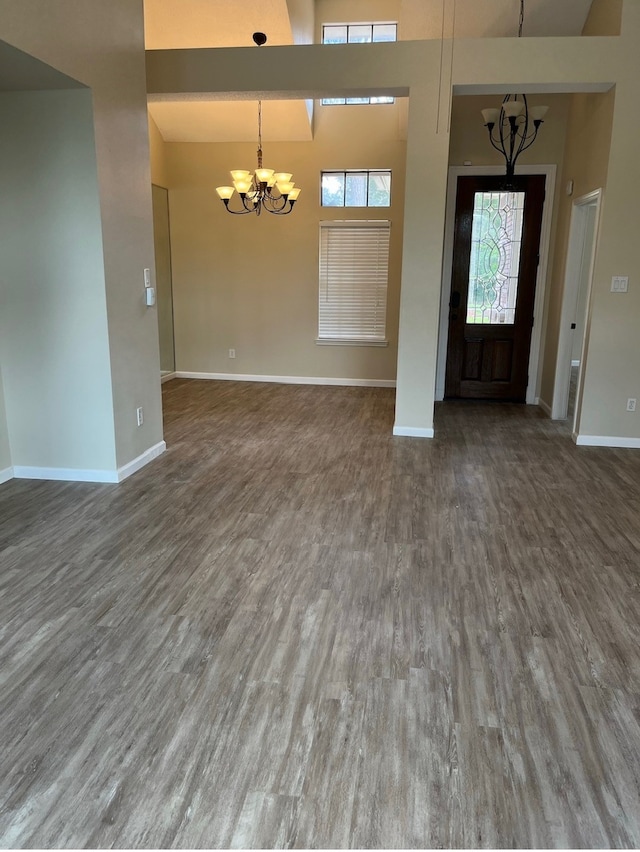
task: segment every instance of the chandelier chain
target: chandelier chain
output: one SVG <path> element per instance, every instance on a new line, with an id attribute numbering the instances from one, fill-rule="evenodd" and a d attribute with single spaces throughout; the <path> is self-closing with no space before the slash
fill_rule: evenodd
<path id="1" fill-rule="evenodd" d="M 523 34 L 524 21 L 525 13 L 525 0 L 520 0 L 520 13 L 519 26 L 518 37 L 521 38 Z"/>
<path id="2" fill-rule="evenodd" d="M 259 99 L 258 106 L 258 149 L 257 154 L 258 164 L 258 168 L 262 168 L 263 164 L 262 139 L 262 103 Z"/>

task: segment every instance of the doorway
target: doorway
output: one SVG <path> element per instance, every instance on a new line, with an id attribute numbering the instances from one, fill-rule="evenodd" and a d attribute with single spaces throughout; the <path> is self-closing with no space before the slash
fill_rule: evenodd
<path id="1" fill-rule="evenodd" d="M 175 371 L 175 356 L 171 254 L 168 192 L 166 188 L 152 184 L 152 192 L 157 301 L 161 375 L 163 379 L 169 378 Z"/>
<path id="2" fill-rule="evenodd" d="M 549 266 L 551 236 L 557 168 L 554 164 L 532 164 L 525 167 L 528 175 L 545 175 L 545 197 L 540 248 L 540 260 L 535 293 L 534 320 L 530 349 L 529 368 L 529 384 L 526 395 L 527 404 L 539 405 L 539 388 L 541 381 L 541 360 L 544 307 Z M 458 179 L 469 176 L 504 176 L 504 166 L 450 166 L 448 179 L 441 296 L 435 396 L 435 401 L 442 401 L 445 396 L 445 379 L 448 343 L 450 302 L 452 286 L 455 215 Z"/>
<path id="3" fill-rule="evenodd" d="M 528 384 L 528 372 L 545 194 L 545 177 L 541 175 L 516 176 L 506 190 L 503 177 L 483 176 L 465 176 L 458 179 L 454 232 L 451 297 L 449 304 L 445 391 L 445 399 L 483 399 L 525 402 Z"/>
<path id="4" fill-rule="evenodd" d="M 555 420 L 571 420 L 574 434 L 579 417 L 584 369 L 587 350 L 589 305 L 595 257 L 602 190 L 597 190 L 576 200 L 572 209 L 563 299 L 562 305 L 554 390 L 551 417 Z"/>

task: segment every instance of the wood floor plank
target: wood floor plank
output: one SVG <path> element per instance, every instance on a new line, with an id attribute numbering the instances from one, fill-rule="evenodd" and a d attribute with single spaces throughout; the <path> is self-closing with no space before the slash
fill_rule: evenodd
<path id="1" fill-rule="evenodd" d="M 10 480 L 0 492 L 0 846 L 78 848 L 473 848 L 635 848 L 640 842 L 640 456 L 635 451 L 575 447 L 565 425 L 551 422 L 534 407 L 472 403 L 437 405 L 434 441 L 392 437 L 394 395 L 392 390 L 175 380 L 163 385 L 168 452 L 119 486 Z"/>

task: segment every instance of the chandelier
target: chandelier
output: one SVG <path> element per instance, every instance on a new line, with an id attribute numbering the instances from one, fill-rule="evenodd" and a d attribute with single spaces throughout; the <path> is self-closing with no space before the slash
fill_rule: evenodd
<path id="1" fill-rule="evenodd" d="M 534 144 L 548 109 L 547 105 L 529 108 L 526 95 L 509 94 L 505 97 L 500 109 L 492 108 L 482 110 L 485 126 L 488 130 L 490 142 L 505 158 L 507 183 L 513 178 L 517 161 L 521 154 Z M 521 0 L 518 37 L 521 38 L 523 33 L 525 0 Z"/>
<path id="2" fill-rule="evenodd" d="M 253 173 L 247 170 L 231 170 L 233 185 L 217 187 L 216 191 L 223 202 L 227 212 L 237 215 L 252 213 L 260 215 L 263 210 L 273 214 L 284 215 L 291 212 L 301 191 L 293 182 L 291 173 L 276 172 L 272 169 L 263 168 L 262 133 L 262 101 L 258 101 L 258 134 L 257 167 Z M 257 32 L 252 35 L 256 45 L 261 46 L 267 42 L 266 34 Z M 233 209 L 229 202 L 237 191 L 240 202 L 240 209 Z"/>

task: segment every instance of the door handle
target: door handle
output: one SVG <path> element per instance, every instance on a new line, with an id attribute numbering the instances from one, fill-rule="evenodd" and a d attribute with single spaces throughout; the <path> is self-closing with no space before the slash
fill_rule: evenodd
<path id="1" fill-rule="evenodd" d="M 459 309 L 461 300 L 461 295 L 459 291 L 453 291 L 451 295 L 450 306 L 451 309 L 454 310 Z"/>

